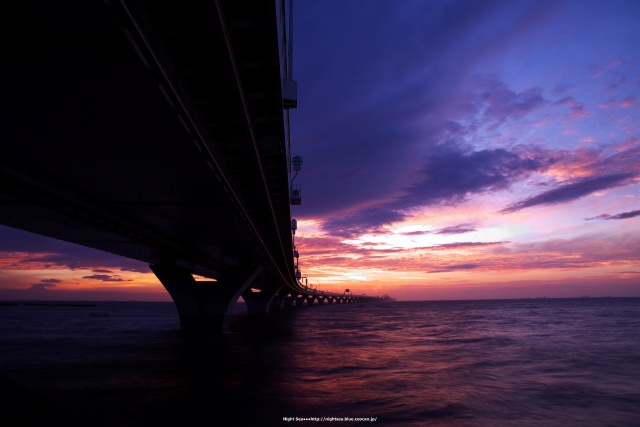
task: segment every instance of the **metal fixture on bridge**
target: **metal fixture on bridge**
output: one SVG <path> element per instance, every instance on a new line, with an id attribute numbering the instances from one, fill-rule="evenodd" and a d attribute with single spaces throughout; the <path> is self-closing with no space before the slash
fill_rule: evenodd
<path id="1" fill-rule="evenodd" d="M 292 160 L 293 172 L 294 170 L 295 174 L 291 180 L 290 199 L 291 205 L 301 205 L 301 186 L 298 184 L 293 185 L 293 182 L 301 170 L 301 168 L 303 161 L 302 157 L 298 156 L 294 156 Z"/>

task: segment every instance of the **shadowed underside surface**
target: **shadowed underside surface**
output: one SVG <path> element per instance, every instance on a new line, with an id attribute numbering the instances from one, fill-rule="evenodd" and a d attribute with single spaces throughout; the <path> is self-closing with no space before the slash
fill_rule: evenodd
<path id="1" fill-rule="evenodd" d="M 0 172 L 0 220 L 2 224 L 147 262 L 177 304 L 183 329 L 225 329 L 231 308 L 242 294 L 251 312 L 266 313 L 273 307 L 364 301 L 366 297 L 323 294 L 315 299 L 297 281 L 294 274 L 289 185 L 288 112 L 296 100 L 284 99 L 282 87 L 287 75 L 283 3 L 228 0 L 197 0 L 186 2 L 159 2 L 148 0 L 123 0 L 110 3 L 87 1 L 13 5 L 10 12 L 11 32 L 4 40 L 7 61 L 1 76 L 8 84 L 4 96 Z M 216 280 L 195 282 L 192 273 Z"/>
<path id="2" fill-rule="evenodd" d="M 14 5 L 10 15 L 14 24 L 9 38 L 5 38 L 6 61 L 2 73 L 5 85 L 0 190 L 0 220 L 4 224 L 152 263 L 168 258 L 200 275 L 216 279 L 224 269 L 242 264 L 268 264 L 283 283 L 293 284 L 287 159 L 275 6 L 272 2 L 251 3 L 251 8 L 238 1 L 153 2 L 149 1 L 114 2 L 111 6 L 95 1 Z"/>

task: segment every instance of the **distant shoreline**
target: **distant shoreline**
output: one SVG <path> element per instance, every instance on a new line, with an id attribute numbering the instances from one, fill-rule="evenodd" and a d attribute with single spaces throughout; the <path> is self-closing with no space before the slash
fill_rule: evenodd
<path id="1" fill-rule="evenodd" d="M 50 302 L 52 303 L 44 302 L 8 302 L 0 301 L 0 306 L 52 306 L 75 307 L 94 307 L 98 304 L 88 303 L 60 303 Z"/>

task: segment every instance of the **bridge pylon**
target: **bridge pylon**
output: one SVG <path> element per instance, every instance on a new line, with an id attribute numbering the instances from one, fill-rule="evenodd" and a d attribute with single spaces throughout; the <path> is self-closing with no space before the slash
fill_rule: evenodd
<path id="1" fill-rule="evenodd" d="M 150 265 L 152 270 L 171 296 L 178 311 L 182 332 L 189 334 L 215 334 L 227 332 L 231 313 L 239 297 L 248 290 L 253 282 L 262 271 L 262 267 L 248 266 L 233 268 L 224 272 L 217 281 L 196 281 L 188 269 L 168 262 L 158 264 Z M 256 299 L 255 306 L 259 305 Z"/>

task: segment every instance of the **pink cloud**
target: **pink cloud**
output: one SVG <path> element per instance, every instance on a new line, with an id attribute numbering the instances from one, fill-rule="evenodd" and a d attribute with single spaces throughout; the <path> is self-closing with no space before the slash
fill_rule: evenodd
<path id="1" fill-rule="evenodd" d="M 615 99 L 610 99 L 610 100 L 599 104 L 599 107 L 602 109 L 610 109 L 616 107 L 616 103 Z"/>
<path id="2" fill-rule="evenodd" d="M 574 106 L 570 108 L 568 116 L 571 120 L 572 119 L 587 117 L 590 115 L 589 111 L 581 104 Z"/>
<path id="3" fill-rule="evenodd" d="M 594 64 L 591 68 L 590 76 L 595 78 L 600 77 L 605 74 L 608 70 L 614 69 L 621 64 L 620 60 L 616 59 L 604 64 Z"/>
<path id="4" fill-rule="evenodd" d="M 623 108 L 627 108 L 631 107 L 635 105 L 635 98 L 631 96 L 629 96 L 620 101 L 620 107 Z"/>

